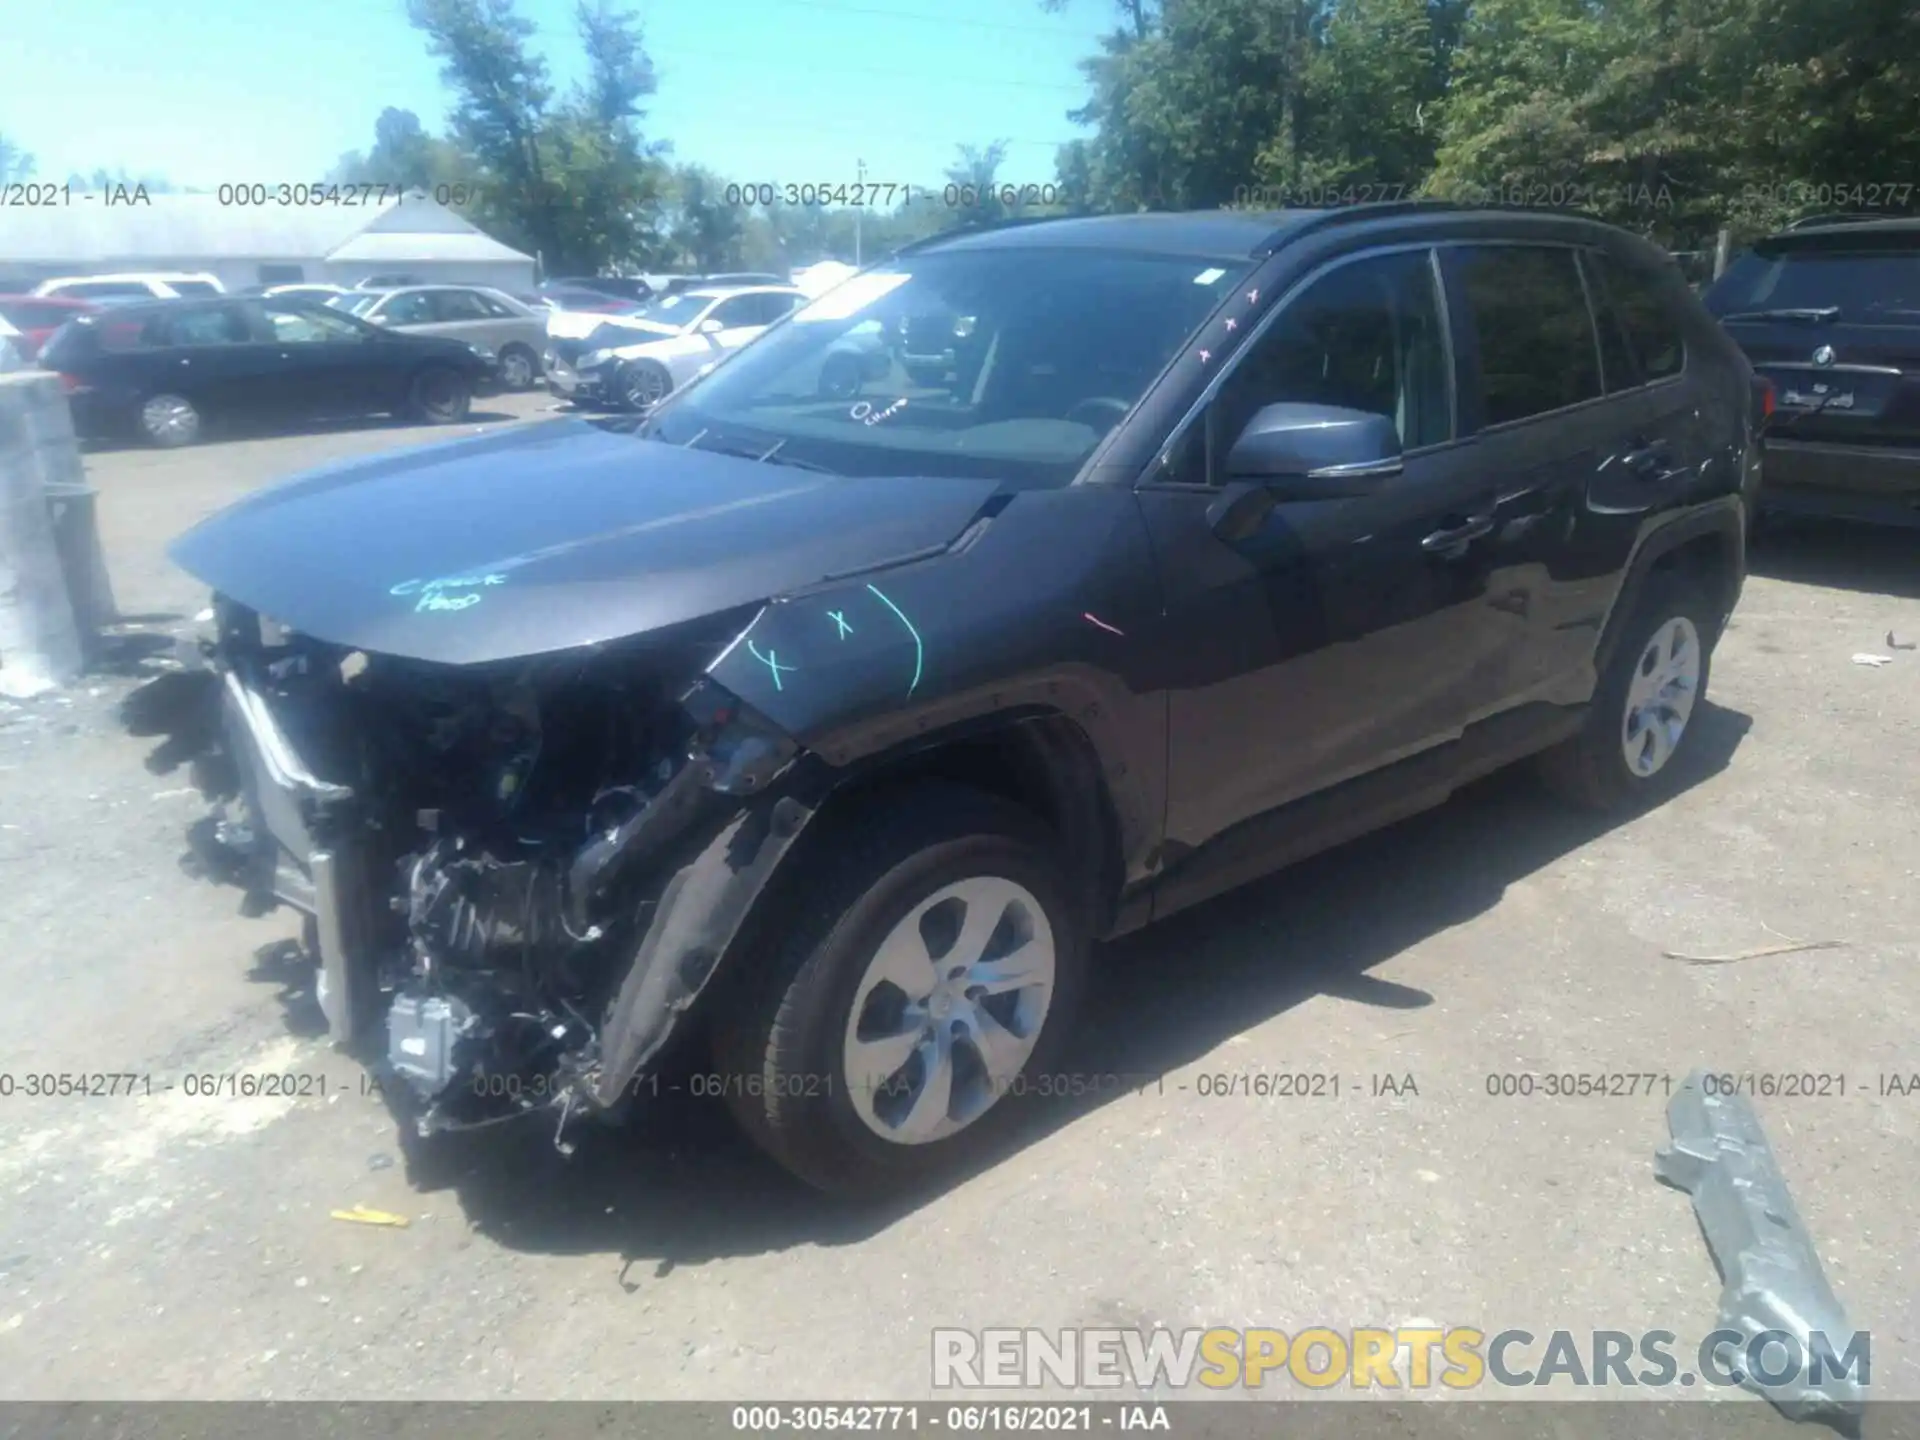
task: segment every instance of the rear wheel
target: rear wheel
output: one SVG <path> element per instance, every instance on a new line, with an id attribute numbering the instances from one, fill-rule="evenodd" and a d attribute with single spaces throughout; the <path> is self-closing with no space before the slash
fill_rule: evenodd
<path id="1" fill-rule="evenodd" d="M 618 400 L 628 409 L 645 411 L 662 400 L 673 390 L 673 380 L 665 366 L 651 359 L 620 362 L 616 374 L 614 388 Z"/>
<path id="2" fill-rule="evenodd" d="M 1677 785 L 1681 757 L 1708 684 L 1712 647 L 1717 633 L 1708 601 L 1701 588 L 1676 577 L 1657 579 L 1630 616 L 1620 644 L 1599 684 L 1583 731 L 1538 758 L 1539 773 L 1555 793 L 1586 808 L 1604 810 L 1661 799 Z"/>
<path id="3" fill-rule="evenodd" d="M 409 411 L 413 418 L 429 424 L 443 424 L 456 423 L 464 419 L 470 411 L 472 394 L 468 381 L 457 371 L 445 366 L 429 366 L 414 377 L 409 394 Z"/>
<path id="4" fill-rule="evenodd" d="M 534 385 L 539 373 L 539 362 L 533 351 L 523 345 L 508 345 L 499 352 L 502 384 L 508 389 L 518 391 L 529 389 Z"/>
<path id="5" fill-rule="evenodd" d="M 786 939 L 764 964 L 740 980 L 717 1032 L 716 1057 L 734 1113 L 755 1142 L 800 1179 L 829 1192 L 872 1198 L 950 1169 L 993 1141 L 1054 1061 L 1077 1009 L 1084 982 L 1087 941 L 1047 829 L 1027 812 L 999 798 L 956 786 L 928 783 L 899 791 L 822 822 L 834 830 L 815 836 L 777 926 Z"/>
<path id="6" fill-rule="evenodd" d="M 163 448 L 175 448 L 193 443 L 200 437 L 203 425 L 201 413 L 189 399 L 176 393 L 166 392 L 148 397 L 142 404 L 138 419 L 141 432 L 150 443 Z"/>

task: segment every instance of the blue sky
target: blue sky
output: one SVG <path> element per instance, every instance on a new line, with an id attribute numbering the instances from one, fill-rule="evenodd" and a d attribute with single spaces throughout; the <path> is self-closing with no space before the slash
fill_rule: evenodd
<path id="1" fill-rule="evenodd" d="M 661 83 L 645 128 L 674 144 L 675 158 L 702 162 L 739 181 L 847 183 L 864 158 L 869 179 L 938 184 L 959 143 L 1011 142 L 1002 180 L 1050 181 L 1054 144 L 1082 133 L 1064 117 L 1086 97 L 1075 62 L 1090 54 L 1115 13 L 1109 0 L 1074 0 L 1063 14 L 1049 15 L 1033 0 L 636 0 Z M 208 188 L 227 181 L 296 181 L 319 178 L 344 151 L 370 146 L 374 119 L 385 104 L 414 109 L 433 130 L 444 120 L 448 94 L 398 0 L 13 0 L 0 33 L 0 133 L 35 156 L 43 179 L 100 168 L 163 175 L 178 184 Z M 533 44 L 563 88 L 582 72 L 570 0 L 520 0 L 518 9 L 539 28 Z"/>

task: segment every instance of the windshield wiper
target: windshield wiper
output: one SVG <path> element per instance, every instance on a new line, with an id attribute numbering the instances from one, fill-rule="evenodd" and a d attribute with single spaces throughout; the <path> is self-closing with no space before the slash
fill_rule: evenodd
<path id="1" fill-rule="evenodd" d="M 709 432 L 703 429 L 686 442 L 685 448 L 700 448 L 717 453 L 753 460 L 757 462 L 783 465 L 837 477 L 840 473 L 818 463 L 779 453 L 788 442 L 784 438 L 763 452 L 711 444 L 703 445 L 698 444 Z"/>
<path id="2" fill-rule="evenodd" d="M 1736 311 L 1725 314 L 1720 317 L 1723 322 L 1759 320 L 1801 320 L 1815 322 L 1825 322 L 1836 318 L 1842 313 L 1839 306 L 1822 307 L 1801 307 Z"/>

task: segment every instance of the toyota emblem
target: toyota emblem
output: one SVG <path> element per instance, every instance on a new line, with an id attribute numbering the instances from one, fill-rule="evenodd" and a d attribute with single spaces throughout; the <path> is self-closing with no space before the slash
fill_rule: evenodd
<path id="1" fill-rule="evenodd" d="M 1824 367 L 1832 365 L 1835 360 L 1835 353 L 1832 347 L 1828 345 L 1822 345 L 1815 350 L 1812 355 L 1812 361 L 1815 365 Z"/>

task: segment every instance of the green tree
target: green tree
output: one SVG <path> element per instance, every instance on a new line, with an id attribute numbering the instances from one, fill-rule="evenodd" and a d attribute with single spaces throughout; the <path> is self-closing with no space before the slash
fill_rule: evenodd
<path id="1" fill-rule="evenodd" d="M 1008 141 L 996 140 L 983 147 L 963 144 L 957 147 L 958 159 L 945 170 L 946 183 L 959 189 L 960 204 L 955 217 L 971 223 L 993 223 L 1007 218 L 1013 211 L 997 190 L 999 172 L 1009 149 Z"/>
<path id="2" fill-rule="evenodd" d="M 1337 0 L 1303 61 L 1300 94 L 1301 151 L 1291 157 L 1280 145 L 1262 152 L 1255 162 L 1263 182 L 1286 182 L 1290 167 L 1311 200 L 1318 189 L 1361 198 L 1392 198 L 1401 188 L 1410 193 L 1424 181 L 1434 162 L 1437 123 L 1429 128 L 1425 112 L 1439 107 L 1445 78 L 1437 63 L 1433 15 L 1426 0 Z"/>
<path id="3" fill-rule="evenodd" d="M 666 178 L 663 146 L 644 140 L 642 102 L 657 84 L 636 18 L 607 0 L 582 0 L 574 17 L 588 61 L 588 77 L 572 95 L 560 100 L 550 83 L 546 63 L 527 49 L 534 27 L 517 13 L 513 0 L 408 0 L 408 16 L 442 64 L 442 77 L 455 94 L 450 137 L 473 167 L 465 179 L 477 196 L 472 216 L 502 239 L 540 256 L 549 272 L 586 271 L 645 262 L 658 252 Z"/>
<path id="4" fill-rule="evenodd" d="M 700 271 L 719 271 L 742 266 L 746 230 L 746 214 L 740 205 L 726 203 L 726 180 L 704 167 L 687 163 L 674 169 L 670 190 L 670 226 L 668 235 L 680 260 Z"/>
<path id="5" fill-rule="evenodd" d="M 1159 22 L 1159 6 L 1155 0 L 1114 0 L 1116 8 L 1131 28 L 1134 38 L 1144 41 Z M 1041 0 L 1041 8 L 1048 13 L 1060 13 L 1068 8 L 1070 0 Z"/>
<path id="6" fill-rule="evenodd" d="M 336 183 L 373 184 L 434 193 L 437 188 L 471 181 L 473 164 L 452 143 L 429 134 L 415 112 L 388 106 L 376 120 L 374 145 L 366 152 L 350 152 L 342 157 L 328 178 Z"/>

